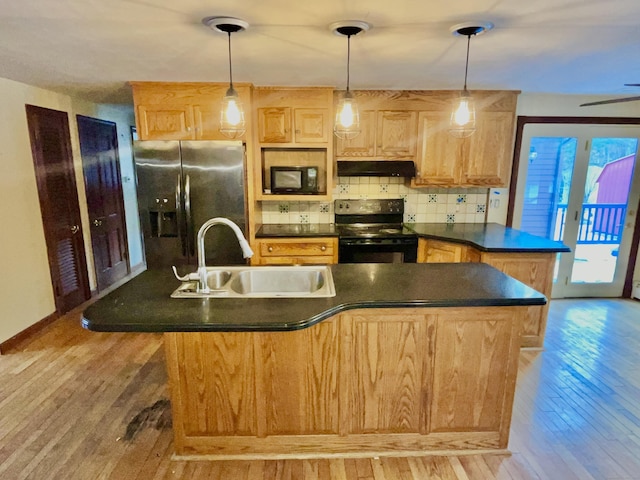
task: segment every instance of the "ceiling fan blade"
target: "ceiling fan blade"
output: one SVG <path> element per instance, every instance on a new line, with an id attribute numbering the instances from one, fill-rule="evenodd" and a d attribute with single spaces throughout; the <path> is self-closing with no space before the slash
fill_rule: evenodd
<path id="1" fill-rule="evenodd" d="M 633 97 L 628 97 L 616 99 L 607 100 L 585 103 L 580 105 L 581 107 L 585 106 L 589 106 L 609 104 L 628 102 L 634 101 L 638 101 L 640 100 L 640 96 L 635 96 Z"/>

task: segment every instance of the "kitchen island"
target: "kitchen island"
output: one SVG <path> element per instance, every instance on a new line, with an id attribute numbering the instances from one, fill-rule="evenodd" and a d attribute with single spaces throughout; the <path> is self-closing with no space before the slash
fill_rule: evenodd
<path id="1" fill-rule="evenodd" d="M 296 456 L 373 455 L 460 451 L 504 451 L 507 447 L 517 369 L 521 324 L 528 306 L 545 304 L 545 296 L 486 264 L 347 264 L 331 266 L 336 289 L 335 298 L 172 299 L 168 296 L 178 285 L 169 272 L 147 271 L 90 306 L 83 314 L 83 325 L 90 330 L 164 332 L 173 416 L 175 448 L 177 455 L 213 455 L 217 458 L 267 458 Z"/>

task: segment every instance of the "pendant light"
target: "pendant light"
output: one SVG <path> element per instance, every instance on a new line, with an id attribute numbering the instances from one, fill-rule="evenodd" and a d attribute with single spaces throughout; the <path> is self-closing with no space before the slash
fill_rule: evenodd
<path id="1" fill-rule="evenodd" d="M 231 53 L 231 34 L 245 30 L 250 25 L 245 21 L 232 17 L 226 17 L 215 16 L 202 18 L 202 23 L 219 32 L 227 33 L 228 37 L 229 79 L 229 87 L 222 101 L 221 107 L 219 131 L 225 136 L 231 139 L 236 139 L 244 135 L 246 129 L 244 109 L 241 101 L 237 92 L 233 87 Z"/>
<path id="2" fill-rule="evenodd" d="M 361 131 L 358 107 L 357 103 L 350 90 L 350 37 L 369 30 L 370 24 L 362 21 L 342 21 L 331 24 L 329 28 L 337 35 L 347 36 L 347 79 L 346 90 L 338 102 L 336 109 L 336 114 L 334 126 L 334 134 L 341 139 L 351 139 L 356 137 Z"/>
<path id="3" fill-rule="evenodd" d="M 476 119 L 475 102 L 467 88 L 467 80 L 469 60 L 469 50 L 471 37 L 482 33 L 494 27 L 492 23 L 486 22 L 482 23 L 476 22 L 470 22 L 453 26 L 450 30 L 455 36 L 467 36 L 467 44 L 464 83 L 463 89 L 458 97 L 454 102 L 453 108 L 450 120 L 449 133 L 454 136 L 460 138 L 471 136 L 476 131 Z"/>

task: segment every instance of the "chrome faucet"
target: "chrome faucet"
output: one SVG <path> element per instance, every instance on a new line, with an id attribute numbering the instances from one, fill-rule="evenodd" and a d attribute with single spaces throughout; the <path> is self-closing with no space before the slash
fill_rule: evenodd
<path id="1" fill-rule="evenodd" d="M 209 228 L 217 224 L 223 224 L 229 226 L 234 232 L 238 240 L 243 253 L 243 258 L 249 258 L 253 256 L 253 252 L 238 225 L 226 218 L 218 217 L 208 220 L 201 226 L 197 234 L 198 275 L 199 283 L 198 292 L 208 293 L 210 290 L 207 283 L 207 276 L 205 256 L 204 237 Z"/>

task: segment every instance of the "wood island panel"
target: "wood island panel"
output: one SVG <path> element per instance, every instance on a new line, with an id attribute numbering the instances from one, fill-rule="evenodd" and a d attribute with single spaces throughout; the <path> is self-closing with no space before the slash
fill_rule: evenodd
<path id="1" fill-rule="evenodd" d="M 503 253 L 481 252 L 481 262 L 486 263 L 542 293 L 549 299 L 551 299 L 556 258 L 557 254 L 552 252 L 548 253 Z M 523 323 L 522 340 L 522 347 L 543 348 L 549 307 L 549 301 L 543 306 L 527 306 L 527 314 Z"/>
<path id="2" fill-rule="evenodd" d="M 527 310 L 523 306 L 500 307 L 359 309 L 342 313 L 305 329 L 285 332 L 253 332 L 165 333 L 176 451 L 178 455 L 205 455 L 217 458 L 281 458 L 335 455 L 374 455 L 441 453 L 453 451 L 506 451 L 517 369 L 521 322 Z"/>

